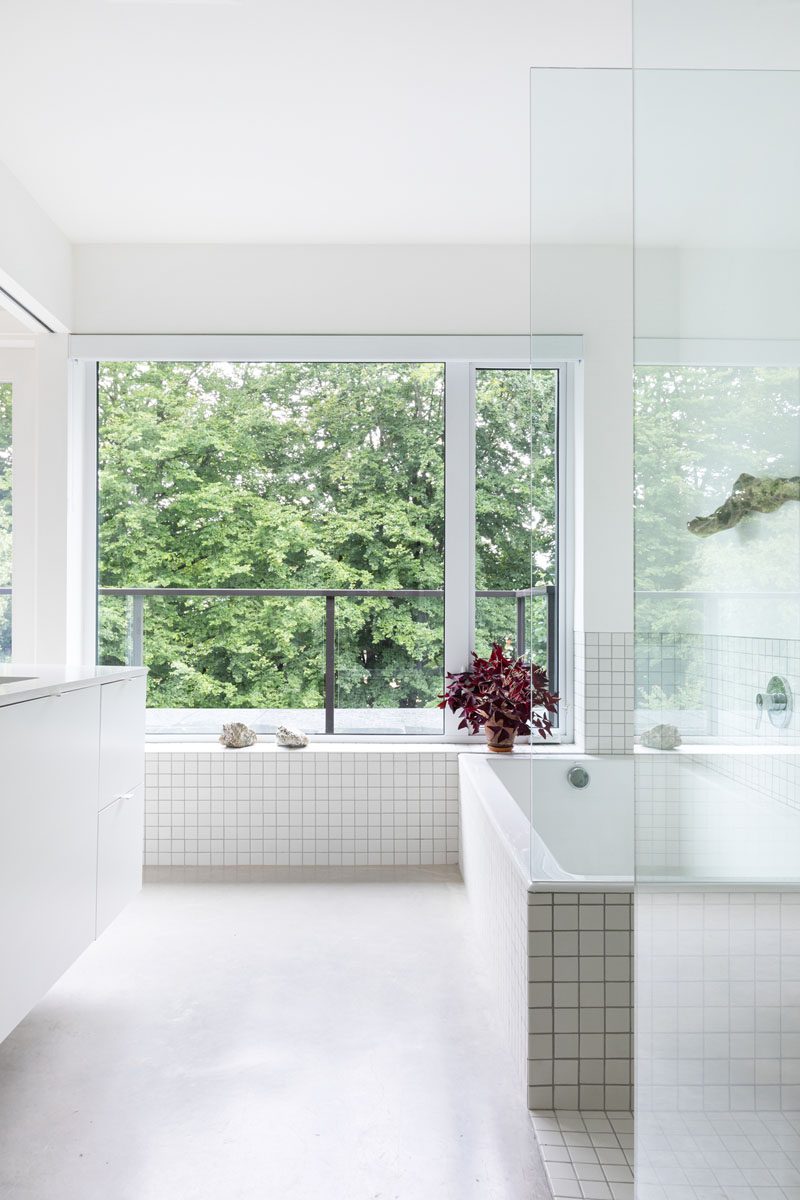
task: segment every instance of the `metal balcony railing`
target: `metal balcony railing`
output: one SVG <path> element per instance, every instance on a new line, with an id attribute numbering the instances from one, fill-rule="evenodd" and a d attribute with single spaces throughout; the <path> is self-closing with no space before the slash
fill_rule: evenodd
<path id="1" fill-rule="evenodd" d="M 98 589 L 99 596 L 131 599 L 128 636 L 130 665 L 140 665 L 144 663 L 145 602 L 148 598 L 207 597 L 234 598 L 246 597 L 262 599 L 312 597 L 325 599 L 324 641 L 324 700 L 326 733 L 334 733 L 336 663 L 335 657 L 336 599 L 380 598 L 385 599 L 444 598 L 444 589 L 295 589 L 217 588 L 106 587 Z M 515 652 L 519 657 L 525 654 L 527 641 L 528 599 L 545 596 L 547 608 L 547 673 L 552 687 L 557 688 L 558 674 L 558 646 L 556 588 L 551 586 L 511 590 L 492 589 L 475 591 L 477 599 L 506 599 L 515 601 Z M 0 587 L 0 596 L 11 595 L 11 587 Z"/>
<path id="2" fill-rule="evenodd" d="M 444 589 L 313 589 L 206 588 L 99 588 L 100 597 L 130 598 L 129 639 L 131 665 L 141 665 L 144 660 L 144 619 L 145 601 L 149 598 L 206 597 L 263 599 L 312 597 L 325 600 L 324 641 L 324 689 L 325 733 L 334 733 L 336 663 L 335 657 L 336 599 L 378 598 L 383 599 L 443 599 Z M 480 590 L 475 593 L 477 598 L 494 599 L 514 599 L 516 607 L 516 653 L 521 656 L 525 653 L 529 598 L 546 596 L 547 610 L 548 679 L 557 680 L 557 607 L 555 586 L 512 590 Z"/>

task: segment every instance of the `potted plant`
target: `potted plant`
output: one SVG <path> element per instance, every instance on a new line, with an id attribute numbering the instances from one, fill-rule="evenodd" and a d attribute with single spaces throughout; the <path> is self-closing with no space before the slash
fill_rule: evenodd
<path id="1" fill-rule="evenodd" d="M 543 739 L 553 733 L 550 715 L 556 713 L 559 697 L 547 690 L 547 674 L 542 667 L 505 654 L 501 643 L 493 643 L 489 658 L 482 658 L 473 652 L 473 663 L 470 669 L 461 673 L 447 673 L 448 682 L 439 707 L 463 713 L 458 729 L 469 728 L 473 735 L 485 727 L 489 749 L 494 752 L 507 753 L 512 751 L 517 734 L 529 734 L 534 728 Z"/>

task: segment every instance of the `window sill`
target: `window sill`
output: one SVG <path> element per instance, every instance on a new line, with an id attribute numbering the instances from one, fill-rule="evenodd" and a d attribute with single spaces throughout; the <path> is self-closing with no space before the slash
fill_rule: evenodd
<path id="1" fill-rule="evenodd" d="M 383 754 L 455 754 L 466 753 L 489 754 L 485 741 L 476 743 L 459 741 L 443 742 L 381 742 L 376 740 L 343 742 L 335 741 L 312 741 L 300 753 L 344 755 Z M 230 750 L 216 741 L 170 741 L 158 739 L 147 741 L 145 748 L 147 754 L 177 754 L 196 755 L 280 753 L 297 754 L 298 750 L 280 746 L 273 741 L 259 741 L 252 746 L 236 750 Z M 579 753 L 577 746 L 571 743 L 550 742 L 545 745 L 517 745 L 512 754 L 518 757 L 537 754 Z"/>

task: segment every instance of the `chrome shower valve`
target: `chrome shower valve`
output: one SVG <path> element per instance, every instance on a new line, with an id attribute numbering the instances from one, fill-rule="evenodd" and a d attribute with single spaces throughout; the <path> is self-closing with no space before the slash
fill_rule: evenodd
<path id="1" fill-rule="evenodd" d="M 756 705 L 758 713 L 757 728 L 761 723 L 762 717 L 766 713 L 771 724 L 777 728 L 785 728 L 790 722 L 793 706 L 792 693 L 788 682 L 782 677 L 776 675 L 769 680 L 766 691 L 756 694 Z"/>

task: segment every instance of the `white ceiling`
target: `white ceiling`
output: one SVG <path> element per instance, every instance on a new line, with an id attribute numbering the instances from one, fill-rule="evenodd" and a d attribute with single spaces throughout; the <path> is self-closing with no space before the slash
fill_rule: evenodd
<path id="1" fill-rule="evenodd" d="M 538 60 L 618 59 L 629 45 L 628 0 L 359 0 L 1 0 L 3 55 L 0 76 L 0 157 L 72 241 L 255 242 L 517 242 L 528 237 L 528 68 Z"/>
<path id="2" fill-rule="evenodd" d="M 0 158 L 73 242 L 396 243 L 521 243 L 529 238 L 529 68 L 533 66 L 627 66 L 631 60 L 630 0 L 268 0 L 0 0 L 3 58 L 0 73 Z M 642 243 L 685 245 L 800 244 L 800 75 L 689 76 L 666 71 L 637 83 L 637 236 Z M 534 212 L 537 241 L 624 243 L 631 236 L 630 81 L 625 72 L 548 71 L 534 92 Z M 800 0 L 723 0 L 700 0 L 636 0 L 639 59 L 653 65 L 800 63 Z M 675 3 L 683 5 L 683 20 L 675 25 L 662 19 Z"/>

